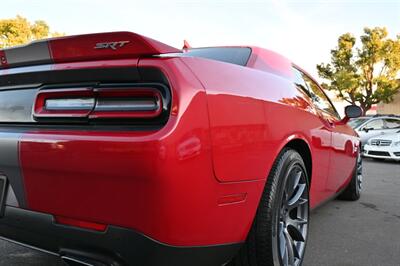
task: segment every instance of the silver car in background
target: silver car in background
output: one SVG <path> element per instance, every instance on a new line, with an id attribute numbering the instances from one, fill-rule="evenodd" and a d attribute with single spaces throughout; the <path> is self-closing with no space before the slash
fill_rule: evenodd
<path id="1" fill-rule="evenodd" d="M 390 115 L 376 115 L 372 116 L 365 116 L 353 119 L 348 124 L 357 132 L 360 137 L 361 141 L 361 145 L 364 146 L 370 138 L 375 137 L 386 134 L 392 134 L 397 132 L 400 128 L 400 116 Z"/>
<path id="2" fill-rule="evenodd" d="M 400 129 L 397 133 L 391 134 L 386 134 L 378 137 L 374 137 L 368 140 L 368 142 L 364 146 L 364 156 L 376 159 L 388 159 L 398 161 L 400 161 Z"/>

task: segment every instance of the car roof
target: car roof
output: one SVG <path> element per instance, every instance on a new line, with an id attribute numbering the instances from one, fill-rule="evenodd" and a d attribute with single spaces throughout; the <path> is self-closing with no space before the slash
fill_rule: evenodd
<path id="1" fill-rule="evenodd" d="M 368 115 L 360 117 L 358 118 L 372 118 L 370 119 L 375 118 L 393 118 L 400 119 L 400 116 L 399 115 L 389 114 L 377 114 L 373 115 Z"/>
<path id="2" fill-rule="evenodd" d="M 355 127 L 353 128 L 357 129 L 360 128 L 370 121 L 372 120 L 381 119 L 385 119 L 389 118 L 392 119 L 396 119 L 400 120 L 400 116 L 394 115 L 365 115 L 360 117 L 351 119 L 351 121 L 358 120 L 358 119 L 362 119 L 366 120 L 364 121 Z"/>
<path id="3" fill-rule="evenodd" d="M 246 66 L 247 67 L 259 70 L 276 74 L 287 78 L 291 78 L 293 74 L 292 70 L 293 62 L 281 54 L 280 54 L 271 50 L 251 45 L 234 45 L 230 46 L 220 46 L 198 47 L 192 47 L 186 50 L 206 49 L 221 48 L 251 48 L 251 53 Z"/>

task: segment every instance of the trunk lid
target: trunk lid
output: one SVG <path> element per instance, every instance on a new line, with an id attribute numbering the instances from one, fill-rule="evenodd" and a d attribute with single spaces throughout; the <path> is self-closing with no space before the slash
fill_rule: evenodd
<path id="1" fill-rule="evenodd" d="M 178 53 L 182 51 L 172 47 L 147 37 L 135 33 L 127 32 L 111 32 L 109 33 L 103 33 L 80 35 L 71 36 L 49 39 L 33 42 L 27 45 L 0 50 L 0 69 L 24 66 L 43 64 L 74 62 L 128 58 L 136 58 L 144 56 L 149 56 L 167 53 Z"/>

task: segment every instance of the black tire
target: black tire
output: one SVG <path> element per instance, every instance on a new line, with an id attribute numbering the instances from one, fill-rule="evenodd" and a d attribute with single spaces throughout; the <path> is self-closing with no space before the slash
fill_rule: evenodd
<path id="1" fill-rule="evenodd" d="M 274 164 L 268 177 L 258 208 L 256 215 L 246 241 L 236 256 L 228 265 L 231 266 L 254 266 L 301 265 L 303 260 L 307 239 L 309 215 L 309 189 L 307 172 L 302 158 L 295 150 L 291 149 L 285 148 L 279 155 Z M 290 255 L 285 257 L 284 253 Z M 292 260 L 288 258 L 292 255 Z M 290 261 L 294 263 L 287 263 Z"/>
<path id="2" fill-rule="evenodd" d="M 351 180 L 347 187 L 344 190 L 337 198 L 341 200 L 354 201 L 358 200 L 359 199 L 361 195 L 363 177 L 362 179 L 362 159 L 360 153 L 357 157 L 356 166 L 353 171 L 353 175 Z"/>

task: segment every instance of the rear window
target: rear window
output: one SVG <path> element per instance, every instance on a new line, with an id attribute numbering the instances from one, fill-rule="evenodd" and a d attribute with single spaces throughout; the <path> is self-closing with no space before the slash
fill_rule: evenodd
<path id="1" fill-rule="evenodd" d="M 246 65 L 251 53 L 251 49 L 247 47 L 212 47 L 210 48 L 201 48 L 191 49 L 185 52 L 185 56 L 189 56 L 205 58 L 218 61 L 244 66 Z"/>

